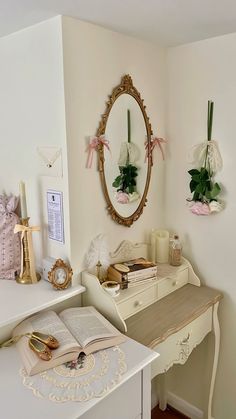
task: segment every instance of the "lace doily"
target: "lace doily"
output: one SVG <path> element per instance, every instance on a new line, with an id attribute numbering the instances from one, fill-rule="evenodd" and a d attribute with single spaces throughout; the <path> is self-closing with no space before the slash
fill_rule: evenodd
<path id="1" fill-rule="evenodd" d="M 78 401 L 86 401 L 96 397 L 101 397 L 113 388 L 121 380 L 121 375 L 125 373 L 127 369 L 125 358 L 125 354 L 118 346 L 94 353 L 87 356 L 81 354 L 76 361 L 72 361 L 56 367 L 52 369 L 33 376 L 28 376 L 24 368 L 19 369 L 24 385 L 28 388 L 32 390 L 34 395 L 40 398 L 45 398 L 55 402 Z"/>

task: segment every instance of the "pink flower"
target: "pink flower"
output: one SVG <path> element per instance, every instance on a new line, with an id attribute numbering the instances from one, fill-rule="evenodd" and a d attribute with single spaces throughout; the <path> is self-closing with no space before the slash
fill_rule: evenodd
<path id="1" fill-rule="evenodd" d="M 198 215 L 209 215 L 210 213 L 210 209 L 208 204 L 198 201 L 191 201 L 189 205 L 190 210 L 193 214 Z"/>
<path id="2" fill-rule="evenodd" d="M 116 193 L 116 196 L 115 196 L 118 203 L 125 204 L 129 203 L 129 195 L 127 193 L 120 191 Z"/>

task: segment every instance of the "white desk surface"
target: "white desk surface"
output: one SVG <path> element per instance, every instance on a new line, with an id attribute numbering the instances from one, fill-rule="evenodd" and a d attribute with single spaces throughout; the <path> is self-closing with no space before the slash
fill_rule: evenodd
<path id="1" fill-rule="evenodd" d="M 18 284 L 15 280 L 0 280 L 0 328 L 16 321 L 19 321 L 32 314 L 42 310 L 60 302 L 64 301 L 85 291 L 85 287 L 81 285 L 73 285 L 67 289 L 56 291 L 49 282 L 42 279 L 37 284 L 27 285 Z"/>
<path id="2" fill-rule="evenodd" d="M 0 349 L 0 415 L 2 419 L 54 419 L 76 419 L 80 417 L 99 402 L 104 399 L 106 395 L 100 398 L 95 398 L 86 402 L 73 402 L 57 403 L 47 400 L 38 398 L 34 396 L 32 391 L 24 386 L 21 378 L 19 374 L 19 370 L 21 366 L 21 362 L 18 353 L 14 347 Z M 122 377 L 121 381 L 109 394 L 130 378 L 140 371 L 151 362 L 159 356 L 156 352 L 154 352 L 140 344 L 128 338 L 127 341 L 120 346 L 124 351 L 126 355 L 127 371 Z"/>

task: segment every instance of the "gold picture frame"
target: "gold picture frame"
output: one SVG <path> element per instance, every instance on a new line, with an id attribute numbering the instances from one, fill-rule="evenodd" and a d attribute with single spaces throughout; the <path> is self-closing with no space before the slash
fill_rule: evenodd
<path id="1" fill-rule="evenodd" d="M 49 281 L 55 289 L 60 290 L 66 289 L 71 283 L 73 272 L 71 267 L 61 259 L 57 259 L 52 268 L 48 273 L 48 277 Z"/>

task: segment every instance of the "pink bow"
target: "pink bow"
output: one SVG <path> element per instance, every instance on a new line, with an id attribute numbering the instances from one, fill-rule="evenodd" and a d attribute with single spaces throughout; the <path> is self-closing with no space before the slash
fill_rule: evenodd
<path id="1" fill-rule="evenodd" d="M 100 144 L 103 144 L 110 152 L 109 142 L 105 137 L 103 134 L 102 136 L 96 137 L 97 136 L 91 137 L 90 138 L 90 142 L 87 149 L 89 153 L 88 156 L 86 167 L 89 168 L 91 168 L 93 159 L 94 150 L 98 150 L 97 149 Z"/>
<path id="2" fill-rule="evenodd" d="M 149 152 L 152 158 L 152 153 L 155 147 L 158 146 L 160 149 L 162 156 L 163 161 L 165 159 L 164 152 L 162 145 L 162 143 L 167 143 L 167 140 L 153 136 L 151 136 L 151 139 Z M 148 141 L 146 141 L 145 144 L 146 153 L 145 160 L 146 162 L 148 155 Z"/>

